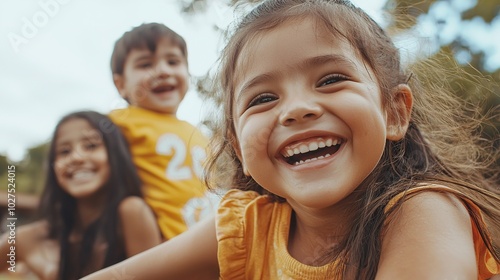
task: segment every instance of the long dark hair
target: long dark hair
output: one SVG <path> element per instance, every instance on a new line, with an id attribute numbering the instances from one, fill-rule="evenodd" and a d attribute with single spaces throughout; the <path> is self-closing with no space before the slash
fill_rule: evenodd
<path id="1" fill-rule="evenodd" d="M 40 211 L 42 218 L 48 222 L 48 238 L 58 240 L 60 247 L 59 274 L 58 279 L 64 280 L 81 278 L 84 274 L 92 272 L 86 270 L 92 256 L 93 250 L 97 241 L 101 241 L 107 245 L 107 250 L 102 268 L 107 267 L 126 258 L 122 236 L 119 232 L 119 219 L 117 211 L 120 201 L 129 196 L 141 196 L 141 183 L 131 157 L 128 144 L 118 127 L 105 115 L 92 111 L 79 111 L 67 115 L 60 120 L 55 129 L 49 151 L 47 176 L 44 191 L 41 198 Z M 71 119 L 84 119 L 94 128 L 98 131 L 106 148 L 110 170 L 110 178 L 104 187 L 106 191 L 106 204 L 100 217 L 86 228 L 83 233 L 83 237 L 79 253 L 77 257 L 79 267 L 70 267 L 69 259 L 76 257 L 71 255 L 69 237 L 75 225 L 76 200 L 61 189 L 57 180 L 54 169 L 55 155 L 55 142 L 60 126 Z"/>
<path id="2" fill-rule="evenodd" d="M 477 132 L 482 120 L 475 115 L 464 113 L 464 103 L 459 100 L 445 86 L 429 84 L 404 70 L 400 62 L 398 50 L 384 30 L 363 11 L 345 0 L 267 0 L 247 14 L 236 28 L 221 56 L 221 68 L 218 75 L 218 87 L 213 98 L 222 104 L 223 112 L 214 132 L 207 181 L 212 186 L 217 185 L 219 177 L 233 178 L 231 184 L 238 189 L 256 191 L 261 194 L 267 194 L 279 201 L 284 200 L 269 192 L 244 173 L 242 165 L 232 146 L 237 142 L 233 117 L 234 79 L 241 50 L 256 36 L 291 20 L 308 18 L 313 19 L 337 38 L 349 43 L 374 73 L 380 88 L 383 106 L 390 118 L 396 116 L 393 106 L 391 90 L 399 84 L 409 84 L 414 95 L 414 106 L 408 130 L 404 138 L 396 142 L 387 140 L 382 158 L 374 170 L 354 192 L 359 204 L 351 211 L 353 220 L 346 238 L 324 257 L 328 260 L 338 260 L 340 264 L 331 272 L 341 279 L 346 277 L 356 279 L 374 279 L 377 271 L 381 247 L 381 237 L 386 219 L 395 212 L 406 197 L 386 213 L 384 209 L 388 202 L 398 194 L 422 184 L 436 183 L 450 187 L 463 193 L 463 197 L 475 202 L 485 214 L 490 231 L 500 232 L 500 200 L 490 180 L 483 175 L 492 173 L 490 164 L 499 157 L 490 146 L 484 146 Z M 437 66 L 421 63 L 425 70 L 409 69 L 417 74 L 432 75 Z M 498 262 L 500 255 L 489 239 L 485 238 L 486 245 Z M 480 226 L 483 237 L 487 236 L 486 228 Z M 480 224 L 478 217 L 472 216 L 474 223 Z"/>

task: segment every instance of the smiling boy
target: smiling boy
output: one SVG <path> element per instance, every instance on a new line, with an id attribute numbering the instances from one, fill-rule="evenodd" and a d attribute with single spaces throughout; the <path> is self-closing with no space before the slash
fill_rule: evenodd
<path id="1" fill-rule="evenodd" d="M 164 238 L 169 239 L 179 234 L 211 212 L 213 208 L 209 199 L 204 196 L 206 188 L 203 182 L 203 171 L 202 164 L 206 156 L 207 139 L 193 126 L 176 118 L 176 112 L 188 89 L 189 79 L 186 44 L 183 38 L 163 24 L 150 23 L 141 25 L 124 34 L 115 44 L 111 60 L 111 66 L 114 83 L 121 96 L 129 103 L 128 108 L 111 111 L 110 117 L 122 130 L 130 144 L 132 155 L 144 184 L 143 188 L 146 201 L 153 209 Z"/>

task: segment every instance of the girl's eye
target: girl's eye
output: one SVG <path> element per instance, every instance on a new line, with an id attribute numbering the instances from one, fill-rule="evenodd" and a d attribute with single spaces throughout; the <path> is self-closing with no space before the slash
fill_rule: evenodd
<path id="1" fill-rule="evenodd" d="M 248 108 L 273 101 L 278 99 L 277 98 L 275 95 L 264 93 L 266 94 L 261 94 L 257 96 L 249 102 Z"/>
<path id="2" fill-rule="evenodd" d="M 318 87 L 326 86 L 332 84 L 344 81 L 349 79 L 350 78 L 346 76 L 341 74 L 331 74 L 321 79 L 318 84 Z"/>
<path id="3" fill-rule="evenodd" d="M 69 149 L 58 149 L 60 150 L 56 150 L 56 156 L 65 156 L 71 153 L 71 150 Z"/>
<path id="4" fill-rule="evenodd" d="M 85 149 L 88 150 L 93 150 L 97 148 L 98 146 L 99 148 L 99 144 L 90 142 L 91 143 L 87 143 L 85 146 Z"/>

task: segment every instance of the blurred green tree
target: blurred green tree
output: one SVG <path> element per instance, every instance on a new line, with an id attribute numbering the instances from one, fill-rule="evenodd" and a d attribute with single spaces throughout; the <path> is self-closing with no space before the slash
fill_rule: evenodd
<path id="1" fill-rule="evenodd" d="M 458 30 L 471 23 L 477 24 L 476 31 L 481 28 L 493 30 L 493 24 L 500 21 L 500 2 L 491 0 L 475 1 L 463 1 L 459 4 L 469 2 L 470 6 L 461 11 L 455 7 L 460 2 L 456 0 L 426 0 L 422 1 L 402 0 L 390 0 L 385 4 L 395 18 L 409 18 L 405 16 L 410 14 L 410 19 L 405 21 L 396 21 L 393 27 L 403 30 L 407 30 L 418 24 L 421 19 L 434 26 L 436 31 L 434 40 L 439 44 L 441 53 L 448 54 L 440 57 L 443 65 L 448 66 L 452 69 L 453 64 L 459 62 L 462 69 L 465 73 L 477 76 L 478 74 L 484 77 L 484 87 L 478 90 L 476 81 L 472 82 L 468 79 L 464 79 L 457 75 L 453 81 L 448 81 L 457 95 L 464 99 L 469 100 L 481 106 L 481 112 L 487 119 L 483 126 L 481 133 L 484 138 L 493 143 L 494 153 L 498 152 L 500 145 L 500 65 L 493 67 L 486 65 L 491 51 L 490 47 L 494 41 L 500 39 L 500 29 L 496 29 L 498 34 L 491 34 L 490 38 L 491 42 L 481 42 L 473 41 L 460 31 L 450 40 L 440 40 L 441 33 L 448 29 L 444 28 L 449 24 L 459 24 Z M 442 7 L 448 5 L 448 11 L 440 16 L 433 12 L 438 9 L 438 3 Z M 450 13 L 456 13 L 461 21 L 454 23 Z M 496 165 L 496 170 L 500 170 L 500 158 Z M 497 42 L 496 47 L 499 53 L 500 46 Z"/>
<path id="2" fill-rule="evenodd" d="M 46 156 L 48 149 L 48 144 L 43 144 L 29 149 L 25 158 L 20 162 L 13 163 L 8 161 L 8 159 L 4 156 L 0 156 L 0 182 L 6 182 L 8 178 L 7 170 L 7 166 L 11 165 L 15 165 L 15 187 L 17 192 L 39 195 L 43 189 L 45 181 L 45 172 L 46 168 L 45 164 Z M 4 183 L 2 185 L 2 190 L 6 190 L 8 184 Z"/>

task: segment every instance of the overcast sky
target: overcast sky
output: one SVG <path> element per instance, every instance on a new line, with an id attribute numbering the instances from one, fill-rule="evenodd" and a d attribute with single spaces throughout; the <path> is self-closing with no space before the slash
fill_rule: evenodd
<path id="1" fill-rule="evenodd" d="M 112 83 L 109 65 L 110 58 L 114 42 L 125 32 L 136 26 L 146 22 L 157 22 L 164 23 L 185 38 L 188 44 L 190 73 L 194 76 L 202 76 L 213 65 L 217 57 L 217 51 L 222 43 L 207 16 L 187 17 L 181 15 L 177 1 L 163 0 L 134 1 L 130 0 L 84 0 L 1 0 L 0 5 L 0 90 L 0 129 L 2 136 L 0 140 L 0 153 L 18 159 L 26 148 L 48 141 L 58 120 L 64 115 L 75 110 L 90 109 L 105 113 L 125 105 Z M 189 91 L 178 113 L 179 117 L 197 125 L 201 117 L 201 103 L 194 91 Z"/>
<path id="2" fill-rule="evenodd" d="M 190 71 L 193 76 L 202 76 L 213 66 L 224 43 L 218 32 L 214 31 L 213 24 L 225 27 L 233 18 L 232 11 L 224 6 L 225 0 L 211 0 L 208 13 L 201 13 L 193 17 L 181 14 L 177 0 L 32 0 L 1 0 L 0 8 L 0 154 L 7 155 L 14 160 L 20 159 L 27 148 L 48 141 L 58 120 L 64 115 L 75 110 L 90 109 L 105 113 L 126 105 L 113 86 L 109 66 L 110 57 L 114 43 L 125 31 L 146 22 L 157 22 L 164 23 L 185 38 L 188 46 Z M 202 104 L 195 91 L 190 90 L 178 111 L 178 117 L 196 125 L 202 120 L 205 112 Z M 382 21 L 381 9 L 386 0 L 360 0 L 353 1 L 369 12 L 378 22 Z M 496 53 L 500 62 L 500 52 Z M 497 24 L 500 31 L 500 19 Z M 459 0 L 451 2 L 464 2 Z"/>

